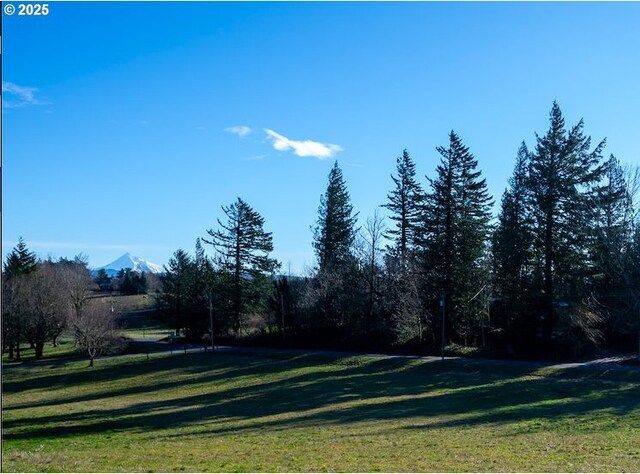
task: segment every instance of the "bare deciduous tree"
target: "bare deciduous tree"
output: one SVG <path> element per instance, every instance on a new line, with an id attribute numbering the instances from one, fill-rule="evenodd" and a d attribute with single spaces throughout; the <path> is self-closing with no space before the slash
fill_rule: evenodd
<path id="1" fill-rule="evenodd" d="M 69 306 L 63 295 L 62 285 L 53 264 L 46 262 L 39 265 L 36 271 L 31 274 L 24 282 L 23 292 L 24 298 L 22 304 L 25 316 L 24 337 L 35 349 L 35 358 L 42 358 L 44 346 L 47 341 L 51 340 L 65 328 L 69 311 Z"/>
<path id="2" fill-rule="evenodd" d="M 101 355 L 118 350 L 123 345 L 123 339 L 118 329 L 112 314 L 108 305 L 100 301 L 92 301 L 84 307 L 83 312 L 72 314 L 70 326 L 73 331 L 77 346 L 85 351 L 89 358 L 89 367 L 93 367 L 95 358 Z"/>

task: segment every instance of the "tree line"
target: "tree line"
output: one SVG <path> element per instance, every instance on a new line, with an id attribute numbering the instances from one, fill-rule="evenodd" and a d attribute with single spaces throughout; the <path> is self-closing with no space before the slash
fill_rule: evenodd
<path id="1" fill-rule="evenodd" d="M 264 230 L 264 219 L 242 198 L 223 209 L 227 219 L 198 240 L 194 258 L 182 249 L 176 252 L 166 268 L 159 305 L 176 330 L 198 339 L 210 331 L 209 314 L 213 315 L 215 335 L 302 346 L 430 352 L 439 351 L 443 334 L 450 351 L 471 348 L 504 356 L 547 357 L 580 357 L 604 345 L 631 347 L 640 332 L 640 225 L 637 200 L 640 181 L 637 168 L 623 168 L 615 157 L 604 158 L 605 140 L 592 145 L 582 121 L 567 129 L 559 105 L 553 102 L 548 132 L 536 138 L 531 152 L 524 141 L 515 155 L 515 168 L 503 195 L 497 219 L 492 216 L 493 201 L 474 155 L 453 130 L 446 145 L 436 148 L 440 161 L 433 174 L 420 181 L 415 162 L 406 149 L 398 159 L 386 203 L 389 227 L 377 212 L 359 229 L 342 170 L 333 164 L 312 231 L 317 264 L 312 273 L 302 278 L 277 275 L 279 264 L 268 256 L 273 250 L 271 233 Z M 202 245 L 211 245 L 213 258 L 206 256 Z"/>
<path id="2" fill-rule="evenodd" d="M 559 106 L 554 101 L 546 134 L 536 136 L 532 149 L 524 141 L 515 153 L 515 168 L 500 203 L 498 216 L 492 216 L 494 202 L 475 156 L 453 130 L 446 144 L 435 149 L 440 159 L 434 171 L 421 180 L 414 160 L 406 149 L 397 159 L 386 200 L 380 204 L 388 213 L 386 220 L 377 212 L 359 228 L 344 176 L 336 161 L 329 173 L 327 188 L 321 197 L 317 219 L 312 228 L 316 266 L 307 276 L 280 275 L 280 264 L 269 255 L 273 252 L 272 234 L 265 230 L 265 219 L 242 198 L 223 208 L 224 217 L 197 239 L 193 256 L 181 248 L 174 253 L 160 278 L 157 310 L 178 335 L 195 342 L 214 336 L 220 340 L 294 346 L 428 353 L 440 352 L 443 337 L 450 353 L 477 351 L 498 356 L 573 358 L 587 355 L 599 347 L 630 348 L 640 340 L 640 209 L 638 203 L 640 180 L 639 168 L 623 167 L 614 156 L 604 157 L 605 140 L 592 145 L 581 121 L 567 129 Z M 5 281 L 11 282 L 11 264 L 5 264 Z"/>

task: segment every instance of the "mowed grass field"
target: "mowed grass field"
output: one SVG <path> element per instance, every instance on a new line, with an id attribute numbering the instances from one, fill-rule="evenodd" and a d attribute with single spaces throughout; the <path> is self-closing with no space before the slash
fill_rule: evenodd
<path id="1" fill-rule="evenodd" d="M 86 368 L 86 361 L 5 366 L 3 372 L 3 471 L 388 471 L 640 471 L 640 376 L 637 371 L 615 371 L 555 370 L 524 367 L 482 366 L 462 361 L 430 362 L 420 360 L 316 355 L 207 353 L 187 355 L 154 355 L 149 362 L 137 355 L 100 360 L 94 369 Z"/>

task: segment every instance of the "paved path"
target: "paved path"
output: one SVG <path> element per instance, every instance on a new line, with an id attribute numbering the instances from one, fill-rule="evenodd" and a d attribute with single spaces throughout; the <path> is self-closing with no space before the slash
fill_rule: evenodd
<path id="1" fill-rule="evenodd" d="M 579 368 L 599 370 L 603 369 L 640 371 L 640 365 L 623 364 L 634 356 L 616 356 L 583 362 L 561 363 L 534 361 L 471 358 L 451 357 L 445 357 L 444 362 L 465 365 L 543 368 L 562 369 Z M 320 355 L 342 357 L 353 357 L 360 356 L 377 358 L 381 359 L 418 360 L 429 362 L 442 362 L 442 357 L 436 356 L 395 355 L 386 354 L 340 351 L 249 347 L 237 346 L 215 345 L 215 352 L 237 352 L 259 354 Z M 211 351 L 210 345 L 180 344 L 173 344 L 142 338 L 135 338 L 131 341 L 138 347 L 139 351 L 131 354 L 98 357 L 95 362 L 116 357 L 133 357 L 148 354 L 171 354 L 176 355 L 207 352 Z M 45 359 L 38 361 L 3 364 L 3 368 L 20 367 L 43 364 L 60 365 L 69 362 L 69 359 Z"/>
<path id="2" fill-rule="evenodd" d="M 582 362 L 560 363 L 537 361 L 449 357 L 444 357 L 444 362 L 453 362 L 472 365 L 519 367 L 542 368 L 547 367 L 557 369 L 582 368 L 625 370 L 640 370 L 640 365 L 624 364 L 634 356 L 616 356 Z M 277 348 L 248 347 L 240 346 L 227 346 L 215 345 L 215 352 L 239 352 L 259 354 L 269 353 L 274 354 L 313 355 L 321 355 L 342 357 L 359 356 L 370 357 L 382 359 L 413 359 L 431 362 L 443 361 L 441 356 L 396 355 L 389 354 L 320 350 Z M 170 352 L 175 354 L 211 351 L 210 346 L 204 347 L 200 345 L 183 345 L 177 344 L 171 349 L 166 349 L 159 351 L 165 353 Z M 134 343 L 149 344 L 148 340 L 135 339 Z M 165 344 L 156 342 L 155 347 Z"/>

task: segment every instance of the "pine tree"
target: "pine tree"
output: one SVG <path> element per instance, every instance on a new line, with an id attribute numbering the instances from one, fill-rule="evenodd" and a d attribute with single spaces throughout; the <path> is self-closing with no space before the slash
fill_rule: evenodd
<path id="1" fill-rule="evenodd" d="M 603 182 L 595 189 L 595 207 L 596 213 L 593 258 L 596 268 L 601 272 L 596 278 L 604 285 L 611 288 L 619 285 L 623 264 L 622 258 L 626 253 L 630 242 L 633 229 L 632 212 L 632 201 L 624 175 L 624 171 L 615 156 L 611 155 L 605 165 Z"/>
<path id="2" fill-rule="evenodd" d="M 194 269 L 194 263 L 188 253 L 182 249 L 178 249 L 174 253 L 160 278 L 162 284 L 162 288 L 158 296 L 158 304 L 159 308 L 178 335 L 180 331 L 191 332 L 189 322 L 193 305 L 193 283 L 195 274 Z"/>
<path id="3" fill-rule="evenodd" d="M 307 301 L 316 314 L 313 319 L 315 330 L 320 331 L 321 336 L 334 341 L 352 339 L 361 326 L 363 315 L 362 303 L 365 298 L 363 294 L 364 288 L 360 283 L 354 248 L 357 231 L 355 227 L 357 216 L 353 210 L 341 169 L 336 161 L 330 172 L 326 191 L 321 198 L 316 226 L 312 229 L 314 238 L 313 245 L 318 261 L 318 271 L 307 291 Z"/>
<path id="4" fill-rule="evenodd" d="M 221 257 L 223 271 L 231 276 L 231 298 L 233 302 L 233 311 L 234 328 L 236 332 L 243 327 L 241 313 L 257 298 L 251 298 L 251 289 L 256 287 L 259 283 L 263 283 L 260 277 L 275 271 L 279 266 L 277 261 L 269 257 L 269 253 L 273 251 L 272 234 L 263 230 L 264 218 L 239 197 L 236 202 L 227 207 L 221 207 L 228 219 L 225 225 L 218 219 L 220 230 L 207 229 L 210 239 L 201 239 L 206 243 L 211 244 Z"/>
<path id="5" fill-rule="evenodd" d="M 35 254 L 29 251 L 21 236 L 18 243 L 9 254 L 4 265 L 3 286 L 3 316 L 2 320 L 3 346 L 8 348 L 10 360 L 14 358 L 14 348 L 16 357 L 20 361 L 20 342 L 23 336 L 24 305 L 21 301 L 24 295 L 22 291 L 26 279 L 37 270 L 38 263 Z"/>
<path id="6" fill-rule="evenodd" d="M 479 306 L 478 294 L 486 289 L 487 277 L 483 262 L 486 255 L 486 246 L 489 230 L 491 198 L 488 194 L 486 183 L 477 169 L 478 162 L 453 130 L 449 137 L 449 146 L 436 148 L 441 156 L 441 162 L 436 169 L 437 177 L 429 180 L 432 190 L 426 195 L 425 216 L 425 243 L 424 264 L 433 312 L 437 311 L 434 303 L 444 294 L 445 301 L 445 318 L 449 327 L 453 328 L 460 341 L 466 343 L 474 334 L 472 330 L 482 310 Z"/>
<path id="7" fill-rule="evenodd" d="M 518 151 L 513 175 L 509 180 L 509 187 L 503 195 L 497 227 L 493 236 L 494 273 L 499 293 L 508 305 L 519 304 L 530 287 L 531 276 L 533 232 L 528 189 L 527 185 L 530 154 L 525 143 L 523 141 Z"/>
<path id="8" fill-rule="evenodd" d="M 342 172 L 336 161 L 329 174 L 327 190 L 321 198 L 321 202 L 318 212 L 318 218 L 316 226 L 313 231 L 314 235 L 314 240 L 313 244 L 318 260 L 320 272 L 340 266 L 352 259 L 352 248 L 356 234 L 355 225 L 358 214 L 354 214 Z"/>
<path id="9" fill-rule="evenodd" d="M 492 313 L 492 324 L 503 329 L 504 342 L 524 353 L 531 353 L 535 351 L 536 318 L 531 313 L 531 296 L 533 273 L 533 224 L 531 206 L 531 198 L 528 185 L 528 173 L 530 154 L 526 145 L 523 141 L 518 151 L 515 168 L 508 187 L 503 194 L 497 226 L 492 237 L 493 273 L 496 299 Z"/>
<path id="10" fill-rule="evenodd" d="M 34 272 L 37 268 L 37 259 L 34 253 L 29 251 L 24 241 L 20 236 L 18 243 L 7 257 L 4 268 L 5 278 L 9 279 L 14 276 L 28 274 Z"/>
<path id="11" fill-rule="evenodd" d="M 599 303 L 607 310 L 609 333 L 619 334 L 628 332 L 632 325 L 628 324 L 630 319 L 634 319 L 635 313 L 637 285 L 632 278 L 634 262 L 633 247 L 634 213 L 632 191 L 627 179 L 634 180 L 633 176 L 625 176 L 625 172 L 617 159 L 612 154 L 605 164 L 603 180 L 594 192 L 595 200 L 596 218 L 594 222 L 593 244 L 591 248 L 593 289 Z"/>
<path id="12" fill-rule="evenodd" d="M 579 301 L 584 293 L 584 286 L 588 265 L 588 253 L 585 247 L 589 241 L 588 233 L 594 218 L 593 191 L 603 172 L 600 162 L 604 140 L 589 152 L 590 138 L 583 135 L 583 120 L 566 132 L 565 122 L 558 104 L 554 101 L 550 116 L 550 127 L 545 136 L 537 136 L 536 150 L 531 156 L 529 170 L 535 233 L 536 237 L 534 247 L 538 260 L 539 287 L 542 293 L 545 307 L 543 313 L 543 337 L 549 344 L 556 319 L 555 306 L 560 299 L 567 301 Z"/>
<path id="13" fill-rule="evenodd" d="M 394 190 L 387 195 L 388 203 L 383 206 L 391 211 L 390 219 L 395 222 L 395 228 L 388 231 L 387 235 L 395 241 L 395 250 L 398 254 L 402 262 L 406 262 L 409 251 L 414 248 L 418 240 L 421 221 L 421 212 L 424 196 L 422 188 L 416 179 L 415 164 L 405 148 L 402 156 L 397 158 L 396 163 L 397 176 L 391 176 L 395 186 Z"/>

